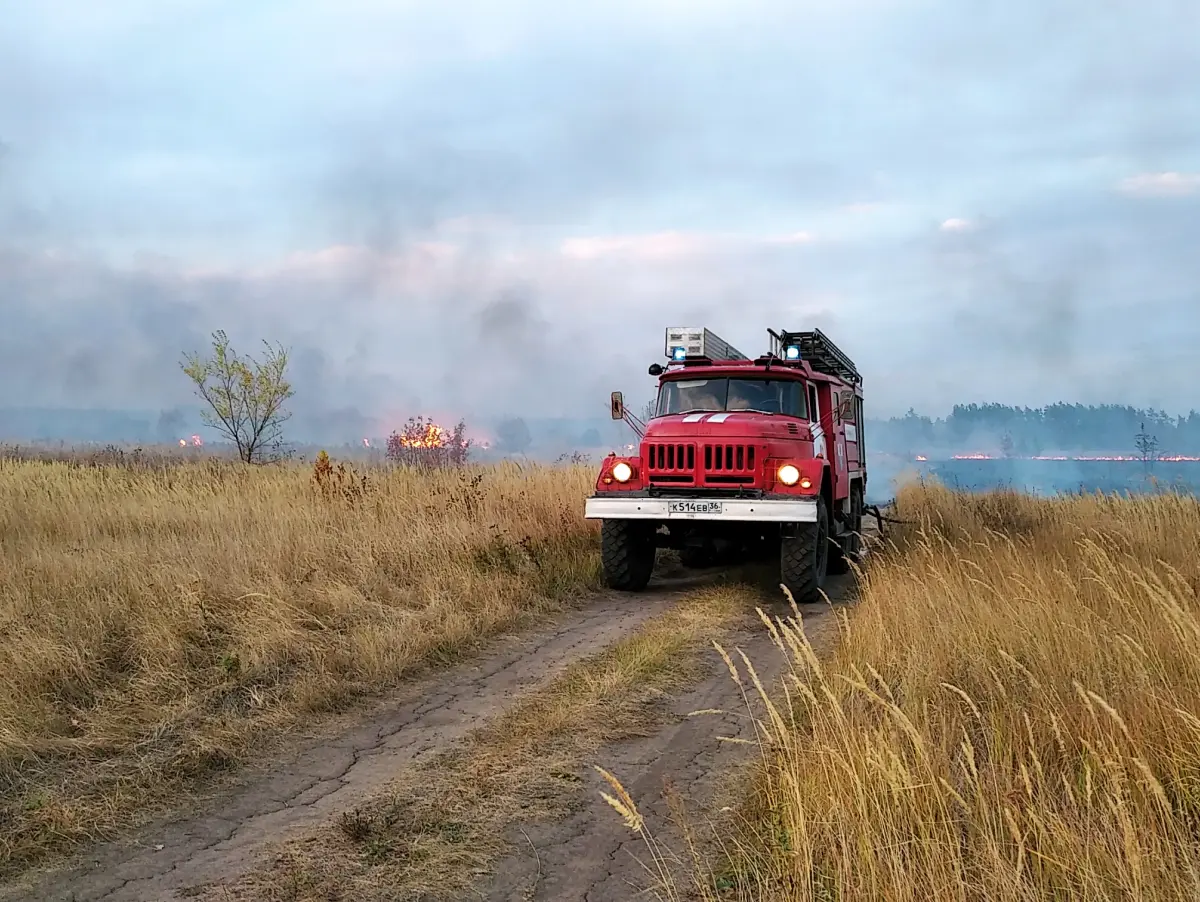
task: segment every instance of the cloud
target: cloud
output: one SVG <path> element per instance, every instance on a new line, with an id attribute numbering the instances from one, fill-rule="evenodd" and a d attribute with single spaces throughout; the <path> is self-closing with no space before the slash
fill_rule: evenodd
<path id="1" fill-rule="evenodd" d="M 807 245 L 816 240 L 816 236 L 808 230 L 762 236 L 714 233 L 686 233 L 670 231 L 652 234 L 616 235 L 568 238 L 561 243 L 561 251 L 564 256 L 579 260 L 591 260 L 612 256 L 651 260 L 666 260 L 712 256 L 750 251 L 757 247 L 768 247 L 774 245 Z"/>
<path id="2" fill-rule="evenodd" d="M 963 232 L 972 231 L 976 226 L 972 221 L 962 218 L 950 218 L 943 221 L 940 226 L 940 229 L 945 232 Z"/>
<path id="3" fill-rule="evenodd" d="M 806 231 L 797 231 L 792 233 L 775 236 L 771 236 L 765 239 L 769 243 L 788 245 L 804 245 L 809 244 L 816 240 L 816 236 L 812 232 Z"/>
<path id="4" fill-rule="evenodd" d="M 569 238 L 562 242 L 561 251 L 566 257 L 587 260 L 613 255 L 627 256 L 645 259 L 670 259 L 707 253 L 723 243 L 721 236 L 705 235 L 690 235 L 677 232 L 664 232 L 648 235 L 625 235 Z"/>
<path id="5" fill-rule="evenodd" d="M 1200 192 L 1200 173 L 1161 172 L 1141 174 L 1124 179 L 1119 186 L 1119 191 L 1130 196 L 1147 198 L 1158 197 L 1178 197 L 1194 195 Z"/>

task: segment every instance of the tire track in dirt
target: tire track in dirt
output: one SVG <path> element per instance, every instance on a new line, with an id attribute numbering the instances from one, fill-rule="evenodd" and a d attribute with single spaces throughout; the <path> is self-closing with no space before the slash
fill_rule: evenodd
<path id="1" fill-rule="evenodd" d="M 398 770 L 448 747 L 504 710 L 509 701 L 535 686 L 553 679 L 572 663 L 614 644 L 666 609 L 696 587 L 714 582 L 715 573 L 689 577 L 658 576 L 645 594 L 605 594 L 589 598 L 580 608 L 554 618 L 540 630 L 494 640 L 483 654 L 464 664 L 427 676 L 403 690 L 402 698 L 356 719 L 344 732 L 311 738 L 268 766 L 247 772 L 236 786 L 222 791 L 199 813 L 164 821 L 139 831 L 134 839 L 98 847 L 65 870 L 42 874 L 29 886 L 0 891 L 0 898 L 74 902 L 163 902 L 190 897 L 189 888 L 215 881 L 227 881 L 253 866 L 265 849 L 350 809 L 389 781 Z"/>
<path id="2" fill-rule="evenodd" d="M 656 842 L 682 858 L 688 856 L 684 840 L 673 824 L 665 790 L 668 784 L 688 808 L 699 843 L 705 844 L 721 821 L 711 815 L 727 790 L 736 791 L 736 779 L 758 752 L 755 746 L 723 741 L 718 737 L 731 737 L 754 742 L 756 734 L 740 690 L 715 650 L 708 649 L 709 671 L 703 682 L 672 700 L 670 722 L 652 736 L 615 744 L 599 753 L 592 761 L 615 775 L 630 793 Z M 493 902 L 618 902 L 657 897 L 647 891 L 656 879 L 644 867 L 657 871 L 643 837 L 630 831 L 599 795 L 613 790 L 590 768 L 583 775 L 589 798 L 585 807 L 567 820 L 523 824 L 508 837 L 518 852 L 498 863 L 490 879 L 468 898 Z M 722 645 L 738 667 L 757 716 L 761 716 L 762 708 L 736 649 L 744 651 L 767 690 L 773 692 L 788 663 L 761 624 L 738 632 Z M 820 654 L 836 642 L 838 627 L 833 610 L 853 599 L 854 577 L 831 577 L 826 590 L 834 606 L 812 604 L 801 608 L 806 636 Z M 693 898 L 685 865 L 676 862 L 670 870 L 680 899 Z M 783 603 L 764 610 L 771 617 L 790 615 L 791 608 Z M 690 712 L 715 710 L 725 713 L 688 717 Z"/>

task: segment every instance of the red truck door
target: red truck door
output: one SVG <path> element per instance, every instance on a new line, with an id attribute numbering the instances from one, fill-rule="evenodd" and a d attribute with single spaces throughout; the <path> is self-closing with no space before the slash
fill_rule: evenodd
<path id="1" fill-rule="evenodd" d="M 810 418 L 814 433 L 814 451 L 817 456 L 822 457 L 829 462 L 831 475 L 833 479 L 833 496 L 835 500 L 846 497 L 848 490 L 848 483 L 846 475 L 845 443 L 835 415 L 835 406 L 837 394 L 827 382 L 809 385 Z"/>
<path id="2" fill-rule="evenodd" d="M 831 386 L 827 388 L 829 395 L 829 403 L 827 407 L 828 432 L 831 437 L 830 459 L 834 476 L 834 499 L 844 499 L 849 493 L 848 463 L 844 421 L 841 416 L 841 405 L 846 392 Z"/>
<path id="3" fill-rule="evenodd" d="M 824 427 L 824 419 L 821 414 L 825 406 L 820 401 L 818 386 L 812 382 L 807 385 L 808 393 L 808 417 L 814 440 L 814 456 L 829 460 L 827 443 L 828 443 L 827 433 Z"/>

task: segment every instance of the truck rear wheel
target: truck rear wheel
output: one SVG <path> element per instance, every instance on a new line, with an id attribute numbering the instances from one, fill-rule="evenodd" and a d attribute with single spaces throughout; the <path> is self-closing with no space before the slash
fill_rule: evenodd
<path id="1" fill-rule="evenodd" d="M 863 511 L 863 500 L 861 490 L 856 485 L 850 492 L 850 521 L 839 545 L 833 548 L 828 571 L 835 574 L 844 574 L 850 572 L 850 562 L 858 563 L 861 559 L 861 535 Z"/>
<path id="2" fill-rule="evenodd" d="M 797 604 L 815 603 L 821 600 L 820 591 L 824 584 L 827 573 L 830 553 L 828 512 L 823 497 L 817 496 L 817 519 L 815 523 L 800 524 L 795 535 L 782 537 L 780 550 L 781 570 L 781 581 L 788 589 Z"/>
<path id="3" fill-rule="evenodd" d="M 601 526 L 601 557 L 604 580 L 608 587 L 616 590 L 634 592 L 644 589 L 648 583 L 654 567 L 656 554 L 653 524 L 638 521 L 618 520 L 603 520 Z"/>

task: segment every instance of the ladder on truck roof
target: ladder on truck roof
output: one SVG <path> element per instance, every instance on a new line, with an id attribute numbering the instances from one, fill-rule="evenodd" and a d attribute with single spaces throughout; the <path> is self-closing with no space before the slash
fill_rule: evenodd
<path id="1" fill-rule="evenodd" d="M 806 360 L 815 371 L 839 378 L 851 384 L 858 384 L 862 382 L 862 377 L 851 359 L 818 328 L 810 331 L 790 332 L 783 330 L 777 333 L 773 330 L 768 329 L 772 342 L 771 353 L 778 357 L 785 357 L 784 348 L 791 346 L 798 348 L 801 360 Z"/>

